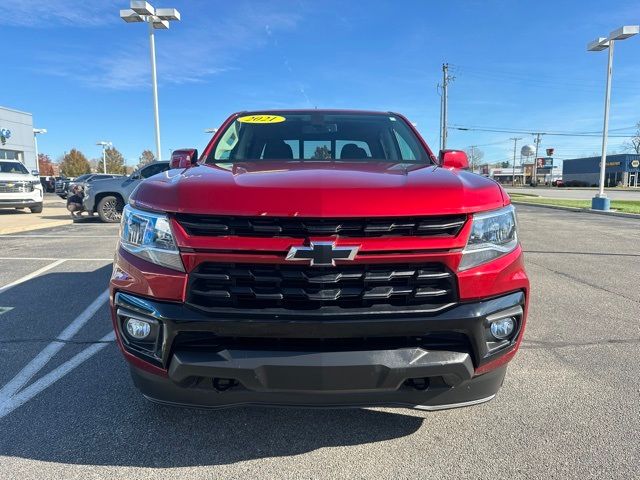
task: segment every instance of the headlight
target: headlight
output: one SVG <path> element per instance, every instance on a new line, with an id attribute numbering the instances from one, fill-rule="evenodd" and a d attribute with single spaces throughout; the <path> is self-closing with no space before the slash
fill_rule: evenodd
<path id="1" fill-rule="evenodd" d="M 460 262 L 459 270 L 469 269 L 499 257 L 514 250 L 518 244 L 516 219 L 514 207 L 510 205 L 504 208 L 490 212 L 474 214 L 471 233 Z"/>
<path id="2" fill-rule="evenodd" d="M 127 251 L 152 263 L 180 271 L 185 271 L 172 233 L 169 220 L 166 215 L 142 211 L 126 205 L 123 212 L 120 234 L 120 245 Z"/>

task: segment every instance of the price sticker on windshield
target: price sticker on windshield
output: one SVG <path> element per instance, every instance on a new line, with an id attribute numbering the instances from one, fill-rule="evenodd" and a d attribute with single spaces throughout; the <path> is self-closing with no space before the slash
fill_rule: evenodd
<path id="1" fill-rule="evenodd" d="M 244 116 L 237 119 L 240 123 L 265 124 L 280 123 L 285 121 L 286 119 L 285 117 L 276 115 L 247 115 L 249 116 Z"/>

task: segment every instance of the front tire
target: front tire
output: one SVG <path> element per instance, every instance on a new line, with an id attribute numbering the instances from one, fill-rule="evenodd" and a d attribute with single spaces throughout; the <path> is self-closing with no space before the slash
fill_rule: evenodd
<path id="1" fill-rule="evenodd" d="M 30 209 L 31 213 L 42 213 L 43 209 L 43 205 L 41 203 L 40 205 L 33 207 L 28 208 Z"/>
<path id="2" fill-rule="evenodd" d="M 102 198 L 99 202 L 97 208 L 97 212 L 102 222 L 109 223 L 118 223 L 121 221 L 122 213 L 124 207 L 123 200 L 118 197 L 109 195 Z"/>

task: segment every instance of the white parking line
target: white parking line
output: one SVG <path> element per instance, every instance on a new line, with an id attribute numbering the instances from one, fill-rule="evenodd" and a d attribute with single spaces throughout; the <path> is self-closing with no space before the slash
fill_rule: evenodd
<path id="1" fill-rule="evenodd" d="M 49 344 L 32 360 L 11 380 L 0 390 L 0 406 L 8 402 L 12 396 L 28 383 L 33 376 L 37 373 L 66 345 L 62 342 L 69 340 L 86 324 L 108 299 L 109 290 L 105 290 L 58 335 L 54 341 Z"/>
<path id="2" fill-rule="evenodd" d="M 0 294 L 5 292 L 14 287 L 18 285 L 34 278 L 47 271 L 52 269 L 66 261 L 65 259 L 59 259 L 48 265 L 39 269 L 0 288 Z"/>
<path id="3" fill-rule="evenodd" d="M 53 257 L 0 257 L 0 261 L 11 260 L 30 261 L 28 260 L 39 261 L 52 261 L 56 260 L 71 261 L 80 261 L 84 262 L 95 261 L 100 261 L 113 262 L 113 258 L 67 258 L 61 259 Z"/>
<path id="4" fill-rule="evenodd" d="M 0 402 L 0 418 L 4 417 L 30 400 L 44 390 L 69 373 L 81 364 L 106 347 L 110 341 L 115 340 L 115 333 L 111 332 L 100 339 L 100 343 L 96 343 L 88 347 L 52 371 L 42 377 L 28 387 L 4 402 Z"/>
<path id="5" fill-rule="evenodd" d="M 117 238 L 117 234 L 109 235 L 79 235 L 57 234 L 45 234 L 47 235 L 39 234 L 28 235 L 8 234 L 0 235 L 1 238 L 53 238 L 51 239 L 68 238 Z"/>

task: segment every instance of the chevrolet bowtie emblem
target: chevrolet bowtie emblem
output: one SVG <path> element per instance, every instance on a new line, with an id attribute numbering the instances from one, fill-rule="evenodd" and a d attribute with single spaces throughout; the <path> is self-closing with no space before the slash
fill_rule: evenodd
<path id="1" fill-rule="evenodd" d="M 312 266 L 335 266 L 335 260 L 353 260 L 359 248 L 358 246 L 337 246 L 332 242 L 311 242 L 309 246 L 291 247 L 286 257 L 287 261 L 306 261 Z"/>

